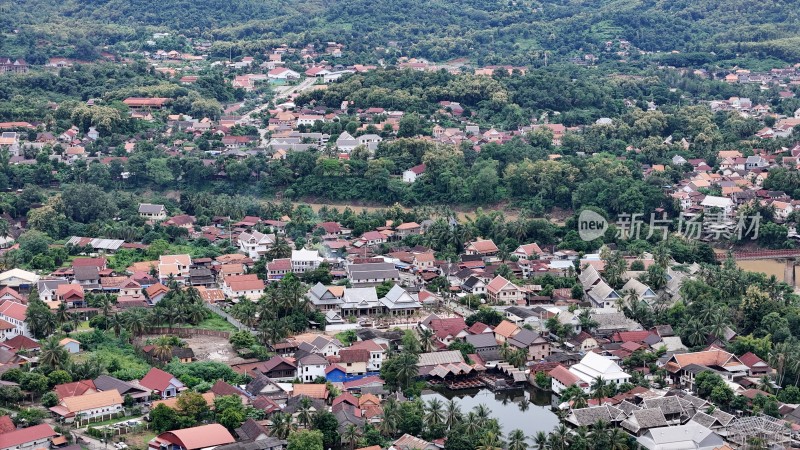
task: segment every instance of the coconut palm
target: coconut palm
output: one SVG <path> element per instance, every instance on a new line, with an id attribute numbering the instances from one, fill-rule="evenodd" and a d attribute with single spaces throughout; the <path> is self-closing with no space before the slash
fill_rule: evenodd
<path id="1" fill-rule="evenodd" d="M 630 440 L 628 435 L 619 428 L 613 428 L 609 434 L 609 450 L 629 450 L 630 446 L 629 444 Z"/>
<path id="2" fill-rule="evenodd" d="M 707 332 L 717 338 L 720 339 L 724 338 L 730 324 L 730 320 L 728 316 L 727 308 L 723 307 L 714 310 L 709 316 L 707 324 Z"/>
<path id="3" fill-rule="evenodd" d="M 391 436 L 395 434 L 397 429 L 397 424 L 400 412 L 397 400 L 393 398 L 389 398 L 383 406 L 382 422 L 379 425 L 379 431 L 385 436 Z"/>
<path id="4" fill-rule="evenodd" d="M 607 396 L 608 388 L 606 381 L 602 378 L 598 376 L 593 380 L 591 387 L 592 394 L 592 398 L 600 401 Z"/>
<path id="5" fill-rule="evenodd" d="M 274 436 L 280 439 L 287 439 L 288 436 L 295 428 L 292 422 L 292 415 L 279 412 L 272 415 L 270 426 L 272 436 Z"/>
<path id="6" fill-rule="evenodd" d="M 444 415 L 445 419 L 445 424 L 449 430 L 461 421 L 462 417 L 462 413 L 458 405 L 454 399 L 450 399 L 447 403 L 445 407 Z"/>
<path id="7" fill-rule="evenodd" d="M 430 428 L 434 428 L 444 423 L 445 419 L 445 414 L 443 408 L 444 405 L 442 401 L 437 398 L 432 398 L 425 406 L 425 413 L 424 418 L 428 427 Z"/>
<path id="8" fill-rule="evenodd" d="M 486 432 L 480 440 L 476 450 L 503 450 L 503 442 L 495 433 L 491 432 Z"/>
<path id="9" fill-rule="evenodd" d="M 539 450 L 543 450 L 547 447 L 548 441 L 548 436 L 544 431 L 539 431 L 534 435 L 533 439 L 535 447 Z"/>
<path id="10" fill-rule="evenodd" d="M 695 347 L 702 345 L 706 342 L 707 334 L 704 326 L 699 319 L 693 318 L 686 323 L 684 334 L 688 344 Z"/>
<path id="11" fill-rule="evenodd" d="M 185 310 L 185 315 L 188 322 L 194 325 L 198 324 L 207 318 L 210 313 L 210 311 L 204 307 L 202 303 L 191 303 Z"/>
<path id="12" fill-rule="evenodd" d="M 143 334 L 150 325 L 150 318 L 148 312 L 142 308 L 131 308 L 125 313 L 123 322 L 126 329 L 128 329 L 132 335 L 138 335 Z"/>
<path id="13" fill-rule="evenodd" d="M 398 365 L 397 380 L 402 387 L 407 388 L 412 380 L 418 375 L 417 358 L 415 355 L 406 352 L 402 352 L 398 357 Z"/>
<path id="14" fill-rule="evenodd" d="M 161 361 L 170 361 L 172 358 L 172 345 L 168 338 L 161 337 L 156 340 L 152 353 L 153 357 Z"/>
<path id="15" fill-rule="evenodd" d="M 304 396 L 300 399 L 298 411 L 298 419 L 301 424 L 306 427 L 311 423 L 312 417 L 311 409 L 313 404 L 310 398 Z"/>
<path id="16" fill-rule="evenodd" d="M 482 426 L 479 422 L 478 418 L 474 411 L 468 412 L 463 421 L 465 434 L 471 438 L 473 438 L 483 431 Z"/>
<path id="17" fill-rule="evenodd" d="M 341 437 L 342 442 L 345 442 L 349 443 L 350 450 L 355 450 L 355 445 L 359 438 L 361 434 L 360 430 L 353 424 L 348 424 Z"/>
<path id="18" fill-rule="evenodd" d="M 514 429 L 508 436 L 508 450 L 527 450 L 528 448 L 527 437 L 523 431 L 519 429 Z"/>
<path id="19" fill-rule="evenodd" d="M 572 402 L 572 408 L 576 409 L 588 407 L 588 396 L 583 391 L 579 391 L 572 395 L 570 399 Z"/>
<path id="20" fill-rule="evenodd" d="M 60 302 L 58 307 L 56 311 L 56 319 L 59 325 L 63 325 L 69 321 L 69 314 L 66 303 Z"/>
<path id="21" fill-rule="evenodd" d="M 475 413 L 476 419 L 482 428 L 487 422 L 490 419 L 491 413 L 488 407 L 483 404 L 479 404 L 472 409 Z"/>
<path id="22" fill-rule="evenodd" d="M 59 340 L 55 337 L 50 337 L 42 343 L 39 358 L 39 364 L 53 370 L 57 370 L 65 368 L 69 363 L 69 354 L 65 347 L 60 345 Z"/>
<path id="23" fill-rule="evenodd" d="M 590 447 L 589 443 L 590 441 L 590 437 L 588 431 L 586 427 L 579 427 L 571 438 L 570 441 L 570 450 L 588 450 Z"/>
<path id="24" fill-rule="evenodd" d="M 436 337 L 434 333 L 431 329 L 425 328 L 420 331 L 419 336 L 419 341 L 423 352 L 434 352 L 435 348 Z"/>

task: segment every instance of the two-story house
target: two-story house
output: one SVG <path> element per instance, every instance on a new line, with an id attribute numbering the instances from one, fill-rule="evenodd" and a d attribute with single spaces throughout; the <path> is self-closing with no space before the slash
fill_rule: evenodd
<path id="1" fill-rule="evenodd" d="M 167 211 L 164 205 L 144 203 L 141 203 L 138 210 L 140 216 L 149 220 L 154 220 L 158 221 L 166 219 L 167 215 Z"/>
<path id="2" fill-rule="evenodd" d="M 326 374 L 325 371 L 329 364 L 329 362 L 322 356 L 318 354 L 310 354 L 305 356 L 297 361 L 297 371 L 296 378 L 300 379 L 303 383 L 308 383 L 312 382 L 319 377 L 324 378 Z"/>
<path id="3" fill-rule="evenodd" d="M 274 244 L 276 238 L 274 234 L 266 234 L 256 231 L 244 232 L 239 235 L 238 244 L 240 250 L 254 260 L 260 259 Z"/>

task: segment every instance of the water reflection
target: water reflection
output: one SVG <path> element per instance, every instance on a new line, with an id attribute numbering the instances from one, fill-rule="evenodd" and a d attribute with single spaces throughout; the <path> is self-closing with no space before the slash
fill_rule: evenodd
<path id="1" fill-rule="evenodd" d="M 464 414 L 481 404 L 489 409 L 491 417 L 496 418 L 501 426 L 504 435 L 515 429 L 522 429 L 529 437 L 539 431 L 550 432 L 559 424 L 559 419 L 551 409 L 551 394 L 534 388 L 495 392 L 484 388 L 454 391 L 443 389 L 435 391 L 424 391 L 422 397 L 425 402 L 435 397 L 444 400 L 455 399 Z"/>

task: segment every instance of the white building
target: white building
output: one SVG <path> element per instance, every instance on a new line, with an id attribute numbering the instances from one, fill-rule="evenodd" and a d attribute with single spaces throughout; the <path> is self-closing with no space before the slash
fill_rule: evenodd
<path id="1" fill-rule="evenodd" d="M 320 377 L 324 378 L 326 374 L 325 371 L 329 364 L 327 360 L 323 356 L 316 354 L 310 354 L 297 361 L 297 375 L 296 377 L 305 383 L 313 382 L 316 378 Z"/>
<path id="2" fill-rule="evenodd" d="M 296 273 L 302 273 L 314 270 L 322 263 L 323 259 L 317 250 L 312 250 L 302 249 L 300 250 L 293 250 L 291 255 L 292 271 Z"/>
<path id="3" fill-rule="evenodd" d="M 421 175 L 425 172 L 426 166 L 425 164 L 420 164 L 404 171 L 403 174 L 403 181 L 407 183 L 413 183 L 416 181 L 417 177 Z"/>
<path id="4" fill-rule="evenodd" d="M 5 300 L 0 305 L 0 319 L 10 325 L 4 325 L 3 335 L 6 339 L 10 339 L 18 335 L 22 335 L 28 337 L 32 337 L 29 331 L 27 323 L 25 322 L 26 316 L 27 306 L 11 300 Z"/>
<path id="5" fill-rule="evenodd" d="M 339 136 L 336 141 L 336 146 L 339 151 L 345 153 L 350 153 L 359 145 L 357 140 L 351 135 L 347 131 L 343 131 Z"/>
<path id="6" fill-rule="evenodd" d="M 722 213 L 724 218 L 728 218 L 732 215 L 734 204 L 730 198 L 707 195 L 701 203 L 705 215 L 709 215 L 714 214 L 715 211 Z"/>
<path id="7" fill-rule="evenodd" d="M 591 384 L 598 378 L 600 378 L 607 382 L 613 381 L 619 384 L 627 382 L 631 379 L 631 376 L 622 370 L 618 364 L 608 358 L 589 351 L 579 363 L 570 367 L 569 371 L 586 383 Z"/>
<path id="8" fill-rule="evenodd" d="M 244 232 L 239 235 L 238 241 L 238 245 L 241 251 L 249 256 L 251 259 L 256 260 L 260 259 L 274 244 L 276 238 L 274 234 L 265 234 L 257 231 L 250 233 Z"/>

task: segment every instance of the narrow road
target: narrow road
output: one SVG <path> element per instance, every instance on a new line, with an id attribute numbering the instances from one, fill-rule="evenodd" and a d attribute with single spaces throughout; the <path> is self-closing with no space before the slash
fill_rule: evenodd
<path id="1" fill-rule="evenodd" d="M 278 99 L 288 98 L 291 95 L 302 92 L 310 88 L 315 84 L 316 80 L 315 78 L 307 78 L 298 85 L 288 86 L 279 86 L 274 89 L 275 94 L 273 98 L 277 104 Z M 242 116 L 242 120 L 250 120 L 252 116 L 259 113 L 268 107 L 270 103 L 265 103 Z"/>

